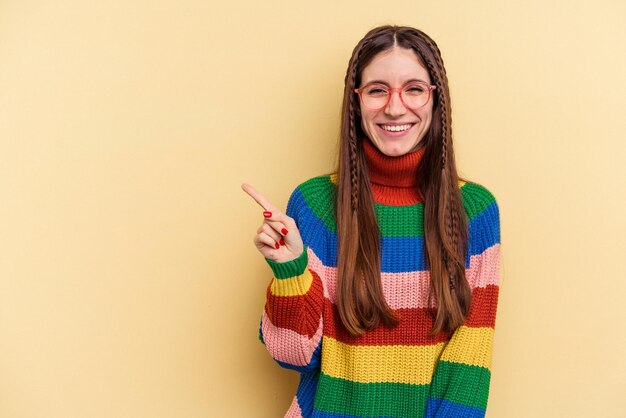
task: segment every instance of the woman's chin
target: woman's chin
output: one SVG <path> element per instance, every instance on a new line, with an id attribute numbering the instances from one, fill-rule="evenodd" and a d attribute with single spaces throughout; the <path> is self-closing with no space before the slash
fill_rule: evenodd
<path id="1" fill-rule="evenodd" d="M 375 142 L 374 143 L 380 152 L 387 156 L 392 157 L 399 157 L 404 155 L 410 152 L 416 148 L 416 144 L 410 143 L 406 141 L 398 142 L 400 141 L 380 141 L 379 143 Z"/>

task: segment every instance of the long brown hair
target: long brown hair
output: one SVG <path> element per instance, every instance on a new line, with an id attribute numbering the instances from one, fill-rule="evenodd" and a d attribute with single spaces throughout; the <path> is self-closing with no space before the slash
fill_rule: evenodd
<path id="1" fill-rule="evenodd" d="M 360 84 L 363 70 L 377 54 L 395 47 L 413 50 L 422 64 L 427 69 L 435 88 L 433 98 L 433 118 L 428 132 L 422 140 L 425 150 L 416 174 L 419 192 L 424 198 L 424 234 L 426 258 L 430 272 L 431 296 L 435 298 L 436 308 L 431 336 L 441 331 L 452 332 L 465 321 L 471 302 L 471 291 L 465 275 L 465 256 L 468 243 L 467 219 L 461 199 L 452 144 L 451 109 L 448 81 L 440 51 L 434 41 L 421 31 L 410 27 L 384 26 L 371 30 L 355 47 L 346 73 L 340 137 L 336 207 L 338 234 L 338 264 L 337 307 L 341 320 L 348 331 L 356 336 L 383 323 L 387 326 L 397 325 L 398 317 L 386 302 L 381 284 L 380 237 L 362 144 L 365 134 L 362 130 L 358 98 L 354 91 Z"/>

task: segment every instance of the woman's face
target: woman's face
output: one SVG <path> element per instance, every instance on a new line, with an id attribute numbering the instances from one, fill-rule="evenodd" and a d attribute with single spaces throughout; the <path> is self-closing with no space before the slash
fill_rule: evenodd
<path id="1" fill-rule="evenodd" d="M 399 90 L 394 90 L 389 101 L 386 106 L 378 110 L 372 110 L 367 108 L 360 103 L 362 126 L 365 133 L 374 145 L 385 155 L 394 157 L 401 156 L 416 150 L 421 146 L 420 142 L 427 132 L 432 120 L 433 100 L 432 93 L 429 102 L 419 109 L 413 110 L 405 107 L 399 96 Z M 374 82 L 384 84 L 391 88 L 401 88 L 411 81 L 421 81 L 431 84 L 429 73 L 419 62 L 416 54 L 412 50 L 397 47 L 378 53 L 364 69 L 361 76 L 361 87 Z"/>

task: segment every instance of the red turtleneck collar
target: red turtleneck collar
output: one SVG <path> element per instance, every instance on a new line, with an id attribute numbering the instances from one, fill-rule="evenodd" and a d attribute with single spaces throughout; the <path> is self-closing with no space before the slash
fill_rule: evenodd
<path id="1" fill-rule="evenodd" d="M 363 146 L 364 154 L 366 158 L 373 197 L 376 203 L 393 206 L 402 206 L 420 203 L 423 200 L 416 188 L 417 181 L 416 172 L 424 153 L 425 148 L 423 147 L 414 152 L 398 157 L 390 157 L 382 153 L 374 146 L 368 138 L 363 139 Z"/>

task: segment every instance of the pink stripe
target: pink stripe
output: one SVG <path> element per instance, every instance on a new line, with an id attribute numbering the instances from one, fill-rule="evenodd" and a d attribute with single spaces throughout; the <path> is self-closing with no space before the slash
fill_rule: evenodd
<path id="1" fill-rule="evenodd" d="M 392 309 L 434 307 L 434 301 L 428 301 L 428 296 L 430 284 L 430 276 L 429 271 L 411 271 L 413 272 L 390 273 L 382 273 L 381 277 L 384 296 Z M 496 244 L 486 249 L 482 254 L 470 256 L 470 267 L 466 271 L 466 276 L 472 289 L 492 285 L 497 285 L 499 281 L 499 262 L 500 244 Z M 310 248 L 308 250 L 309 268 L 317 273 L 322 281 L 324 289 L 324 295 L 331 303 L 336 304 L 337 271 L 335 267 L 325 266 Z"/>
<path id="2" fill-rule="evenodd" d="M 274 326 L 264 310 L 262 320 L 262 329 L 263 339 L 267 349 L 274 359 L 297 366 L 305 366 L 309 364 L 314 352 L 321 340 L 323 332 L 323 320 L 320 318 L 320 323 L 316 332 L 311 339 L 292 330 Z"/>
<path id="3" fill-rule="evenodd" d="M 479 255 L 470 256 L 470 268 L 466 270 L 466 276 L 471 288 L 483 288 L 489 285 L 499 285 L 500 273 L 500 244 L 498 243 L 488 248 Z"/>
<path id="4" fill-rule="evenodd" d="M 297 397 L 294 396 L 291 405 L 289 409 L 285 415 L 284 418 L 302 418 L 302 412 L 297 400 Z"/>

